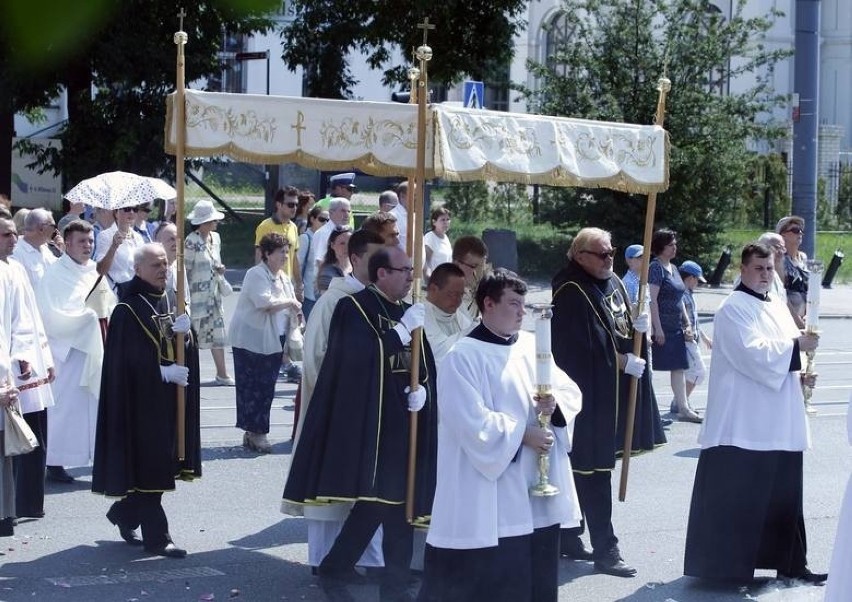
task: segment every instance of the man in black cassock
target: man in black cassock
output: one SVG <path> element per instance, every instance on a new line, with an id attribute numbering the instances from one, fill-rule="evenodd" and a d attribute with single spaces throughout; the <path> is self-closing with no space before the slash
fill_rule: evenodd
<path id="1" fill-rule="evenodd" d="M 609 232 L 596 228 L 584 228 L 577 233 L 568 252 L 568 264 L 553 278 L 552 352 L 557 365 L 577 383 L 583 395 L 583 408 L 575 420 L 573 446 L 570 454 L 580 506 L 588 526 L 593 553 L 587 551 L 579 538 L 583 528 L 563 529 L 561 547 L 563 556 L 593 561 L 597 571 L 617 576 L 632 577 L 637 571 L 622 559 L 611 520 L 612 510 L 611 474 L 623 449 L 625 423 L 631 377 L 638 377 L 639 381 L 632 448 L 634 453 L 642 453 L 666 442 L 651 384 L 650 373 L 645 371 L 645 360 L 632 355 L 633 331 L 646 332 L 649 322 L 646 312 L 634 319 L 625 286 L 612 271 L 614 253 Z M 643 337 L 642 355 L 647 357 L 646 344 Z"/>
<path id="2" fill-rule="evenodd" d="M 424 309 L 421 304 L 410 306 L 401 300 L 408 294 L 414 277 L 410 261 L 399 247 L 387 247 L 376 252 L 369 260 L 370 287 L 340 300 L 331 319 L 328 346 L 284 491 L 284 500 L 294 503 L 356 502 L 335 542 L 318 569 L 324 589 L 338 589 L 360 578 L 353 568 L 380 524 L 383 528 L 383 550 L 385 570 L 381 585 L 382 599 L 406 599 L 413 533 L 405 517 L 406 482 L 409 439 L 409 412 L 418 411 L 415 521 L 428 520 L 435 488 L 435 462 L 437 439 L 434 360 L 426 338 L 421 339 L 419 388 L 410 392 L 411 333 L 423 324 Z"/>
<path id="3" fill-rule="evenodd" d="M 92 481 L 93 492 L 119 498 L 108 511 L 107 518 L 119 528 L 120 535 L 130 545 L 142 545 L 151 554 L 177 558 L 185 557 L 186 551 L 174 545 L 169 534 L 167 518 L 161 504 L 162 492 L 175 490 L 175 479 L 190 480 L 201 475 L 199 410 L 200 398 L 197 348 L 189 343 L 186 348 L 187 368 L 175 363 L 176 333 L 181 332 L 190 337 L 189 317 L 184 314 L 175 319 L 175 300 L 166 286 L 168 263 L 165 251 L 160 243 L 149 243 L 139 249 L 134 259 L 136 275 L 123 289 L 121 298 L 112 315 L 105 345 Z M 185 387 L 186 411 L 186 459 L 178 461 L 176 438 L 176 408 L 178 387 Z M 142 538 L 137 537 L 136 529 L 141 526 Z"/>

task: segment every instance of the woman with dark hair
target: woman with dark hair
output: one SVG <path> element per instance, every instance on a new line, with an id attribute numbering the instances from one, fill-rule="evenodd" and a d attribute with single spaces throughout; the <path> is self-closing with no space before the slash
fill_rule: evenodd
<path id="1" fill-rule="evenodd" d="M 310 190 L 302 190 L 298 192 L 298 203 L 295 218 L 294 216 L 293 221 L 297 227 L 300 235 L 310 228 L 309 216 L 316 203 L 314 195 Z"/>
<path id="2" fill-rule="evenodd" d="M 299 241 L 298 258 L 304 291 L 303 312 L 305 320 L 309 319 L 310 312 L 316 302 L 316 291 L 315 284 L 317 272 L 316 263 L 310 260 L 312 256 L 313 236 L 315 232 L 329 221 L 329 214 L 324 208 L 315 205 L 308 213 L 308 227 L 300 236 Z"/>
<path id="3" fill-rule="evenodd" d="M 424 239 L 425 254 L 424 269 L 424 274 L 427 280 L 436 267 L 444 263 L 452 262 L 452 245 L 447 234 L 451 221 L 450 211 L 442 206 L 437 206 L 432 210 L 430 218 L 431 224 L 431 230 L 425 234 Z"/>
<path id="4" fill-rule="evenodd" d="M 654 257 L 650 264 L 648 280 L 652 300 L 650 306 L 653 325 L 652 346 L 652 367 L 654 371 L 669 371 L 677 417 L 681 421 L 700 423 L 703 419 L 689 406 L 686 391 L 685 371 L 688 367 L 688 359 L 686 346 L 686 333 L 692 329 L 683 301 L 686 288 L 676 267 L 672 262 L 677 252 L 676 233 L 669 229 L 661 229 L 654 233 L 651 245 L 651 251 Z"/>
<path id="5" fill-rule="evenodd" d="M 301 306 L 296 299 L 293 284 L 282 270 L 289 257 L 289 247 L 285 238 L 277 233 L 269 233 L 262 237 L 258 246 L 262 261 L 247 271 L 231 322 L 229 336 L 231 340 L 236 381 L 236 427 L 244 430 L 243 445 L 261 453 L 271 453 L 271 445 L 268 440 L 271 407 L 282 358 L 282 331 L 286 335 L 291 327 L 296 327 Z"/>
<path id="6" fill-rule="evenodd" d="M 351 272 L 348 250 L 348 243 L 353 230 L 347 226 L 339 226 L 330 235 L 325 256 L 319 268 L 316 281 L 317 298 L 328 289 L 331 281 L 334 277 L 342 277 Z"/>

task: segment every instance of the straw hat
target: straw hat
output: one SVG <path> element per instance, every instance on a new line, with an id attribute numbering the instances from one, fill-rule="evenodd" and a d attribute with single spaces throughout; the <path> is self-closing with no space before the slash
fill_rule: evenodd
<path id="1" fill-rule="evenodd" d="M 187 217 L 192 225 L 198 225 L 212 221 L 218 221 L 224 219 L 225 215 L 214 208 L 212 201 L 204 199 L 198 202 Z"/>

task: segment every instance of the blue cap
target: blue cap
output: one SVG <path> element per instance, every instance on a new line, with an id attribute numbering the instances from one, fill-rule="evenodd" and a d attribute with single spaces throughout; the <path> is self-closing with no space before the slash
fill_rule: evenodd
<path id="1" fill-rule="evenodd" d="M 348 187 L 353 190 L 356 188 L 354 184 L 355 173 L 350 172 L 346 173 L 338 174 L 334 175 L 329 178 L 329 187 L 340 186 L 344 186 Z"/>
<path id="2" fill-rule="evenodd" d="M 638 244 L 634 244 L 629 246 L 625 249 L 625 259 L 632 259 L 642 257 L 644 253 L 644 247 Z"/>
<path id="3" fill-rule="evenodd" d="M 698 282 L 706 283 L 706 280 L 703 275 L 703 270 L 700 265 L 693 261 L 687 260 L 682 263 L 679 267 L 679 271 L 695 277 L 700 281 Z"/>

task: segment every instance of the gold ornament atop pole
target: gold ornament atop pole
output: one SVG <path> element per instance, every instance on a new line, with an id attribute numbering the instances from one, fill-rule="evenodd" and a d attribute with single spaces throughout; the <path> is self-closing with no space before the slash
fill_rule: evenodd
<path id="1" fill-rule="evenodd" d="M 177 46 L 176 89 L 174 103 L 176 131 L 175 159 L 176 163 L 176 212 L 175 216 L 178 241 L 176 255 L 177 315 L 185 314 L 185 272 L 183 247 L 185 216 L 185 147 L 186 131 L 185 108 L 185 57 L 184 48 L 189 38 L 183 30 L 183 21 L 186 14 L 182 7 L 178 14 L 180 22 L 179 31 L 174 34 L 174 42 Z M 178 461 L 184 461 L 186 454 L 185 427 L 186 408 L 185 387 L 177 386 L 176 423 L 177 451 Z M 184 334 L 178 332 L 176 344 L 176 364 L 186 365 L 185 357 Z"/>
<path id="2" fill-rule="evenodd" d="M 632 444 L 639 379 L 631 376 L 626 419 L 619 493 L 619 500 L 625 502 L 630 460 L 632 452 Z M 646 251 L 642 256 L 640 275 L 640 283 L 638 295 L 637 316 L 645 311 L 645 303 L 650 255 L 647 251 L 651 248 L 651 241 L 653 233 L 656 204 L 656 192 L 652 192 L 647 199 L 643 244 Z M 659 93 L 654 124 L 663 127 L 665 115 L 666 96 L 671 89 L 671 81 L 663 75 L 658 81 L 657 89 Z M 633 338 L 633 348 L 632 352 L 635 356 L 640 357 L 643 340 L 646 334 L 635 331 Z"/>
<path id="3" fill-rule="evenodd" d="M 552 392 L 551 364 L 552 360 L 551 341 L 552 305 L 548 303 L 538 303 L 529 305 L 536 314 L 535 327 L 536 373 L 536 393 L 540 396 L 550 396 Z M 538 482 L 529 489 L 530 495 L 536 497 L 548 497 L 556 495 L 561 491 L 549 482 L 549 456 L 552 449 L 548 452 L 540 453 L 538 461 Z M 551 416 L 540 411 L 537 416 L 539 426 L 550 433 Z"/>
<path id="4" fill-rule="evenodd" d="M 432 50 L 427 44 L 428 31 L 436 27 L 429 23 L 429 19 L 425 18 L 423 23 L 417 25 L 418 29 L 423 29 L 423 44 L 416 49 L 415 55 L 419 62 L 419 77 L 417 81 L 417 103 L 418 107 L 416 167 L 414 190 L 409 189 L 409 223 L 414 225 L 408 232 L 409 254 L 413 257 L 414 279 L 412 286 L 412 300 L 416 303 L 420 301 L 421 293 L 421 277 L 423 269 L 423 213 L 425 181 L 426 133 L 426 120 L 428 93 L 428 79 L 427 66 L 432 57 Z M 414 507 L 418 418 L 418 412 L 410 412 L 410 439 L 408 465 L 406 500 L 406 517 L 409 523 L 414 523 Z M 418 328 L 412 333 L 411 350 L 411 370 L 410 391 L 416 391 L 419 387 L 419 370 L 421 355 L 422 328 Z"/>
<path id="5" fill-rule="evenodd" d="M 818 260 L 808 260 L 807 265 L 809 272 L 807 299 L 807 307 L 805 317 L 805 333 L 817 335 L 820 333 L 819 326 L 819 311 L 821 287 L 821 277 L 824 267 L 823 261 Z M 813 381 L 815 365 L 815 350 L 805 352 L 806 358 L 806 365 L 802 375 L 802 387 L 806 412 L 810 414 L 816 414 L 817 410 L 810 404 L 813 394 Z"/>

